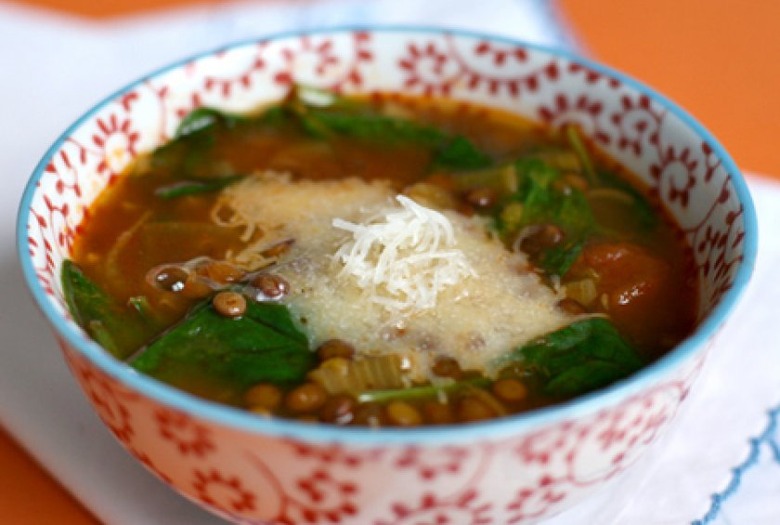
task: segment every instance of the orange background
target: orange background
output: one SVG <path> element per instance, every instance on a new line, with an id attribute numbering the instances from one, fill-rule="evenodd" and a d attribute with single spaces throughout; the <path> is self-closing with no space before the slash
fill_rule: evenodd
<path id="1" fill-rule="evenodd" d="M 775 27 L 780 15 L 780 3 L 775 0 L 599 0 L 558 0 L 558 5 L 586 52 L 599 61 L 620 70 L 653 87 L 682 106 L 710 130 L 744 170 L 770 175 L 780 180 L 780 79 L 780 35 Z M 99 523 L 41 469 L 4 433 L 0 431 L 0 521 L 17 525 L 52 523 L 60 525 L 92 525 Z M 186 0 L 114 0 L 107 2 L 91 0 L 31 0 L 24 3 L 98 19 L 194 2 Z"/>

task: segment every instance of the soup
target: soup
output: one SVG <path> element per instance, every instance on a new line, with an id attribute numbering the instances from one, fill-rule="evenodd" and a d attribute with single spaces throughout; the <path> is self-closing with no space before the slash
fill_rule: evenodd
<path id="1" fill-rule="evenodd" d="M 102 347 L 138 370 L 195 395 L 251 411 L 262 417 L 281 417 L 343 425 L 398 426 L 462 423 L 499 417 L 557 403 L 616 382 L 658 358 L 693 330 L 696 292 L 691 253 L 669 216 L 636 183 L 635 177 L 587 143 L 576 128 L 548 129 L 495 109 L 451 101 L 386 94 L 350 98 L 296 86 L 282 102 L 248 115 L 233 115 L 202 107 L 185 118 L 172 141 L 138 159 L 92 204 L 62 273 L 63 289 L 73 317 Z"/>

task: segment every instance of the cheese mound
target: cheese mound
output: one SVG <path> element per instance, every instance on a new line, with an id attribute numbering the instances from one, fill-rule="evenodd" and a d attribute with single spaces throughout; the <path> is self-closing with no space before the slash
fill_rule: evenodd
<path id="1" fill-rule="evenodd" d="M 302 180 L 293 182 L 290 173 L 269 171 L 254 174 L 222 190 L 211 214 L 212 221 L 220 226 L 242 228 L 242 241 L 247 243 L 245 248 L 230 256 L 233 262 L 250 270 L 265 266 L 270 262 L 262 253 L 281 243 L 291 242 L 298 243 L 303 240 L 309 245 L 332 236 L 330 219 L 339 213 L 348 218 L 365 210 L 384 205 L 391 200 L 393 193 L 386 182 L 378 181 L 369 183 L 355 178 L 320 181 Z"/>
<path id="2" fill-rule="evenodd" d="M 405 196 L 399 194 L 396 198 L 402 209 L 393 206 L 383 210 L 363 224 L 355 224 L 336 217 L 332 222 L 333 226 L 351 233 L 352 237 L 337 250 L 335 257 L 344 265 L 341 275 L 349 275 L 355 278 L 357 286 L 364 290 L 366 299 L 391 311 L 410 313 L 436 307 L 438 294 L 445 288 L 459 283 L 465 278 L 476 275 L 462 251 L 457 249 L 452 224 L 443 214 L 422 206 Z"/>
<path id="3" fill-rule="evenodd" d="M 330 339 L 341 339 L 353 345 L 359 355 L 398 355 L 409 367 L 412 381 L 426 381 L 437 356 L 453 357 L 464 370 L 477 370 L 494 377 L 501 356 L 529 341 L 571 323 L 575 319 L 556 306 L 562 295 L 544 284 L 530 268 L 524 253 L 509 251 L 488 229 L 485 219 L 425 208 L 394 192 L 388 184 L 352 179 L 332 181 L 294 181 L 288 176 L 265 174 L 248 178 L 223 190 L 212 216 L 216 223 L 252 232 L 244 249 L 227 257 L 235 263 L 246 264 L 279 240 L 289 241 L 289 246 L 267 270 L 287 280 L 290 292 L 282 299 L 313 348 Z M 408 304 L 414 305 L 412 313 L 403 309 Z M 410 282 L 400 283 L 400 277 L 408 277 Z"/>

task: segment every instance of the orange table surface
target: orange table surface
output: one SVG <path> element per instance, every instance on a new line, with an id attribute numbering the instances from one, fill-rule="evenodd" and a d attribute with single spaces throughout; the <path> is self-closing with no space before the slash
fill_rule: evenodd
<path id="1" fill-rule="evenodd" d="M 775 0 L 636 0 L 629 2 L 618 0 L 559 0 L 558 5 L 585 49 L 592 57 L 653 87 L 679 104 L 712 131 L 743 169 L 780 178 L 780 147 L 773 145 L 780 135 L 780 68 L 776 65 L 780 54 L 780 38 L 774 26 L 780 15 L 780 3 Z M 0 430 L 0 523 L 26 524 L 93 525 L 98 522 Z M 66 11 L 94 19 L 118 16 L 156 8 L 193 3 L 187 0 L 115 0 L 111 2 L 96 2 L 92 0 L 36 0 L 19 3 L 33 4 L 54 10 Z"/>

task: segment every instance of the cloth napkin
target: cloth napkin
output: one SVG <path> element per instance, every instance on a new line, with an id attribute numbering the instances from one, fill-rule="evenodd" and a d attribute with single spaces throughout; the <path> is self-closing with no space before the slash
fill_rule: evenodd
<path id="1" fill-rule="evenodd" d="M 292 3 L 258 2 L 222 3 L 98 23 L 0 3 L 0 97 L 4 116 L 0 131 L 0 167 L 5 187 L 0 194 L 0 336 L 0 422 L 40 463 L 102 521 L 110 525 L 162 524 L 171 525 L 216 525 L 223 522 L 192 505 L 156 479 L 126 454 L 90 409 L 63 362 L 50 331 L 24 289 L 14 249 L 15 213 L 25 182 L 40 157 L 66 126 L 104 96 L 147 72 L 178 59 L 234 41 L 286 30 L 363 23 L 435 25 L 483 31 L 570 48 L 575 42 L 548 2 L 527 0 L 426 0 L 312 0 Z M 589 524 L 654 525 L 670 524 L 765 525 L 780 523 L 780 432 L 780 360 L 771 323 L 780 317 L 780 284 L 773 271 L 780 263 L 780 239 L 773 230 L 780 226 L 780 183 L 752 176 L 749 181 L 754 194 L 763 232 L 755 278 L 715 347 L 687 404 L 665 439 L 613 486 L 572 511 L 549 520 L 549 525 Z"/>

